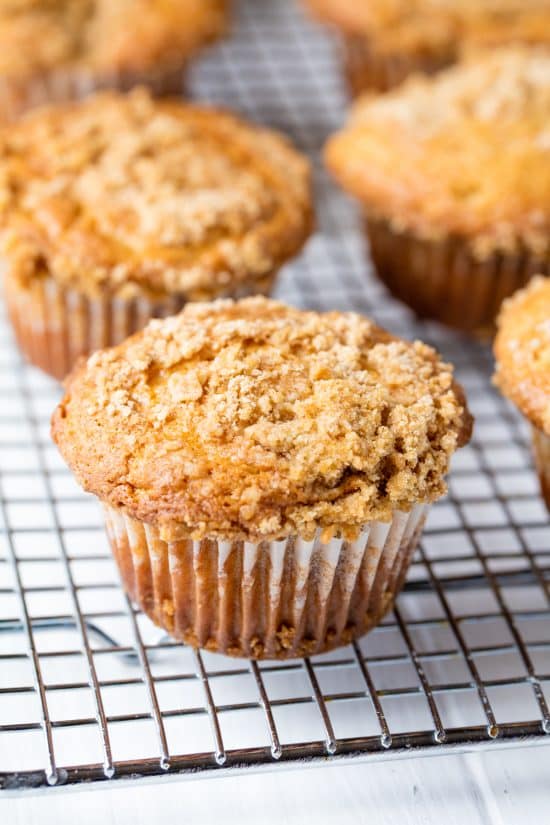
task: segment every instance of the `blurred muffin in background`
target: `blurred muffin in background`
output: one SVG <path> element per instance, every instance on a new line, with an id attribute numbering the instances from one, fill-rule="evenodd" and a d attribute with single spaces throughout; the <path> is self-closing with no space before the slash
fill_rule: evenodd
<path id="1" fill-rule="evenodd" d="M 535 460 L 540 479 L 542 494 L 550 511 L 550 279 L 537 277 L 525 288 L 506 301 L 498 318 L 498 330 L 494 347 L 496 362 L 495 382 L 501 390 L 517 407 L 531 425 Z"/>
<path id="2" fill-rule="evenodd" d="M 326 146 L 326 162 L 338 181 L 359 200 L 364 212 L 373 261 L 379 276 L 394 294 L 423 317 L 434 319 L 456 328 L 485 335 L 493 333 L 495 317 L 504 298 L 526 283 L 534 273 L 550 273 L 550 51 L 516 47 L 487 53 L 431 77 L 414 77 L 392 92 L 358 99 L 348 124 Z"/>
<path id="3" fill-rule="evenodd" d="M 0 130 L 0 253 L 3 257 L 5 299 L 19 344 L 29 361 L 61 379 L 81 355 L 118 343 L 153 317 L 173 314 L 189 301 L 268 292 L 279 267 L 302 248 L 313 224 L 309 163 L 283 136 L 220 111 L 169 100 L 155 100 L 142 88 L 129 93 L 101 92 L 82 101 L 40 108 Z"/>
<path id="4" fill-rule="evenodd" d="M 188 644 L 232 655 L 280 659 L 319 653 L 350 642 L 370 629 L 388 612 L 402 587 L 430 505 L 443 494 L 451 455 L 469 440 L 472 423 L 461 387 L 454 381 L 452 368 L 422 342 L 402 342 L 357 313 L 301 311 L 258 296 L 241 300 L 187 305 L 180 315 L 155 321 L 116 348 L 100 351 L 78 365 L 65 384 L 67 391 L 52 420 L 52 436 L 80 484 L 102 501 L 112 548 L 129 595 L 154 622 Z"/>
<path id="5" fill-rule="evenodd" d="M 228 0 L 3 0 L 0 4 L 0 118 L 12 118 L 27 108 L 43 103 L 78 98 L 95 89 L 106 87 L 128 89 L 137 84 L 147 84 L 156 94 L 181 93 L 184 68 L 198 49 L 221 35 L 227 27 Z"/>
<path id="6" fill-rule="evenodd" d="M 370 89 L 384 91 L 400 83 L 413 72 L 432 73 L 453 63 L 470 50 L 479 48 L 517 44 L 550 44 L 550 3 L 546 0 L 305 0 L 319 18 L 336 26 L 342 32 L 342 48 L 349 88 L 354 95 Z"/>

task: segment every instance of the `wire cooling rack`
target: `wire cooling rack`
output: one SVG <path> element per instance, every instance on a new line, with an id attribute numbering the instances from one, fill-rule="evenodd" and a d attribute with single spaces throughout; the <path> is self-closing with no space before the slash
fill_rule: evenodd
<path id="1" fill-rule="evenodd" d="M 235 34 L 204 61 L 191 80 L 197 97 L 223 104 L 285 131 L 312 157 L 316 173 L 319 229 L 303 256 L 284 271 L 277 293 L 291 303 L 318 308 L 353 309 L 367 313 L 398 334 L 428 339 L 456 364 L 477 420 L 474 442 L 455 457 L 448 498 L 434 506 L 404 592 L 383 624 L 355 645 L 308 660 L 256 663 L 196 652 L 170 640 L 132 608 L 121 590 L 95 502 L 79 491 L 48 438 L 49 418 L 59 391 L 51 381 L 21 363 L 3 318 L 0 329 L 0 787 L 11 789 L 96 780 L 352 754 L 387 756 L 427 748 L 465 747 L 542 739 L 550 730 L 550 526 L 538 492 L 524 425 L 490 386 L 491 352 L 434 326 L 420 325 L 370 275 L 354 208 L 329 184 L 319 162 L 319 147 L 344 117 L 345 99 L 329 41 L 288 0 L 242 0 L 237 7 Z"/>

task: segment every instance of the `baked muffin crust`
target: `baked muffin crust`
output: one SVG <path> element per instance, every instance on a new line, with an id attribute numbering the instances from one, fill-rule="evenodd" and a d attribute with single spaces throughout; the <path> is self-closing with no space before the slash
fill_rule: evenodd
<path id="1" fill-rule="evenodd" d="M 150 294 L 180 293 L 190 300 L 209 298 L 242 284 L 265 278 L 299 250 L 311 230 L 312 218 L 309 165 L 305 158 L 291 147 L 286 139 L 266 129 L 250 125 L 228 113 L 173 101 L 155 101 L 142 89 L 126 95 L 107 91 L 80 102 L 43 108 L 0 132 L 0 222 L 3 248 L 13 276 L 24 283 L 48 274 L 65 287 L 72 287 L 92 296 L 100 293 L 131 297 L 144 291 Z"/>
<path id="2" fill-rule="evenodd" d="M 550 43 L 550 9 L 546 0 L 306 0 L 311 8 L 322 18 L 337 25 L 349 34 L 371 38 L 379 52 L 440 56 L 446 55 L 450 62 L 458 57 L 462 50 L 477 46 L 519 43 Z"/>
<path id="3" fill-rule="evenodd" d="M 501 390 L 539 430 L 550 436 L 550 278 L 536 277 L 527 286 L 505 302 L 498 320 L 498 333 L 495 340 L 496 371 L 495 382 Z"/>
<path id="4" fill-rule="evenodd" d="M 0 75 L 14 79 L 21 79 L 66 68 L 84 68 L 96 73 L 135 72 L 153 67 L 158 64 L 167 65 L 187 57 L 203 44 L 221 34 L 226 26 L 227 0 L 4 0 L 0 4 Z"/>
<path id="5" fill-rule="evenodd" d="M 432 78 L 414 78 L 387 95 L 363 97 L 354 108 L 350 123 L 327 143 L 326 162 L 339 182 L 360 200 L 369 214 L 389 220 L 397 231 L 411 231 L 424 239 L 435 240 L 454 234 L 469 240 L 476 255 L 483 259 L 496 250 L 514 252 L 526 248 L 543 258 L 550 250 L 550 53 L 519 48 L 498 50 L 448 70 Z"/>
<path id="6" fill-rule="evenodd" d="M 255 541 L 297 534 L 307 539 L 320 527 L 327 536 L 337 533 L 352 537 L 370 519 L 389 521 L 395 509 L 409 511 L 414 504 L 432 501 L 445 491 L 443 478 L 454 450 L 469 439 L 471 423 L 461 388 L 453 382 L 452 370 L 426 344 L 400 341 L 357 314 L 303 312 L 257 296 L 239 302 L 227 301 L 188 305 L 179 316 L 155 322 L 118 347 L 96 353 L 69 377 L 66 396 L 53 415 L 52 436 L 82 486 L 110 505 L 161 530 L 163 539 L 217 537 Z"/>

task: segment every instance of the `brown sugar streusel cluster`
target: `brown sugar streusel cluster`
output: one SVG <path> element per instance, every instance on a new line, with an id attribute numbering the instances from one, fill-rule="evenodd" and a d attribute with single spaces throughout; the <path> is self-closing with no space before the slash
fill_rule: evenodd
<path id="1" fill-rule="evenodd" d="M 497 360 L 496 382 L 503 392 L 513 400 L 522 412 L 537 427 L 550 435 L 550 280 L 537 277 L 524 289 L 505 302 L 499 317 L 498 334 L 495 340 L 495 353 Z"/>
<path id="2" fill-rule="evenodd" d="M 319 527 L 329 536 L 338 533 L 354 536 L 367 521 L 390 518 L 393 509 L 408 510 L 416 502 L 433 500 L 444 492 L 443 478 L 452 452 L 469 437 L 470 422 L 461 392 L 453 381 L 451 367 L 441 363 L 433 350 L 422 344 L 401 342 L 360 316 L 352 314 L 302 312 L 262 298 L 252 298 L 236 303 L 191 304 L 177 317 L 153 322 L 139 335 L 117 348 L 97 353 L 67 383 L 67 395 L 54 420 L 54 437 L 84 487 L 134 517 L 160 527 L 163 536 L 191 537 L 222 536 L 249 540 L 273 539 L 296 534 L 310 538 Z M 103 456 L 109 453 L 109 470 L 106 475 Z"/>
<path id="3" fill-rule="evenodd" d="M 506 396 L 513 402 L 531 425 L 535 460 L 540 478 L 542 493 L 550 511 L 550 279 L 537 277 L 524 289 L 505 302 L 498 320 L 498 330 L 494 347 L 496 362 L 495 382 Z"/>

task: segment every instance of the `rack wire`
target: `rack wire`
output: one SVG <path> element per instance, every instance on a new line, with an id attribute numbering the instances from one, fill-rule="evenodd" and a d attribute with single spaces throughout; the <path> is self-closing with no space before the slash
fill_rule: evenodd
<path id="1" fill-rule="evenodd" d="M 242 0 L 237 4 L 234 36 L 204 60 L 191 79 L 195 95 L 286 131 L 312 159 L 316 178 L 319 229 L 302 256 L 282 273 L 277 295 L 291 303 L 318 308 L 354 309 L 370 315 L 398 334 L 427 339 L 455 363 L 477 420 L 474 442 L 455 457 L 448 497 L 434 506 L 406 585 L 393 613 L 364 639 L 333 653 L 305 660 L 255 663 L 194 651 L 167 638 L 131 606 L 120 587 L 95 503 L 77 488 L 48 438 L 49 417 L 60 392 L 54 384 L 20 361 L 3 317 L 0 328 L 0 787 L 10 789 L 278 762 L 353 754 L 375 757 L 434 749 L 542 741 L 550 729 L 550 527 L 532 468 L 526 427 L 490 385 L 492 365 L 489 349 L 434 326 L 419 323 L 389 296 L 370 272 L 355 210 L 325 177 L 318 153 L 326 137 L 343 121 L 346 103 L 332 46 L 326 34 L 305 19 L 291 0 Z"/>

